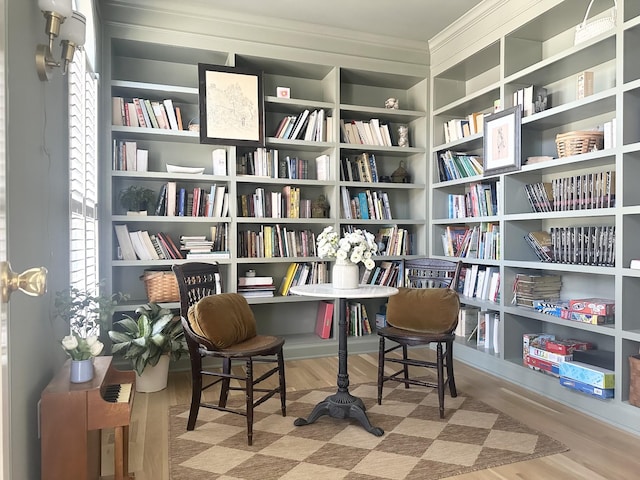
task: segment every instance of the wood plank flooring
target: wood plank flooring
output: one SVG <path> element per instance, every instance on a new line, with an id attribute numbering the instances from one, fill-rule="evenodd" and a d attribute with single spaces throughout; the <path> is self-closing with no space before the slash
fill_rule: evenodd
<path id="1" fill-rule="evenodd" d="M 559 480 L 625 480 L 640 479 L 640 438 L 612 427 L 593 418 L 512 384 L 458 362 L 455 366 L 456 383 L 459 390 L 479 399 L 530 426 L 564 443 L 570 450 L 564 453 L 458 476 L 455 480 L 546 480 L 551 478 Z M 136 394 L 133 411 L 130 444 L 130 470 L 135 473 L 136 480 L 168 480 L 168 407 L 173 405 L 190 403 L 190 372 L 170 373 L 169 386 L 165 391 L 149 394 Z M 337 356 L 312 359 L 286 361 L 287 389 L 291 391 L 336 385 Z M 377 354 L 349 355 L 348 368 L 351 384 L 374 381 L 377 375 Z M 113 454 L 110 434 L 106 431 L 103 441 L 103 473 L 108 479 L 113 470 Z M 431 357 L 433 353 L 423 348 L 418 355 Z M 213 391 L 205 397 L 215 398 L 217 392 Z"/>

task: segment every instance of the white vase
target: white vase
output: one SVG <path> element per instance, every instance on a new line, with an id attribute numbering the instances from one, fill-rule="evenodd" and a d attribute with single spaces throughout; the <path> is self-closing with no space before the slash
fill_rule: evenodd
<path id="1" fill-rule="evenodd" d="M 147 365 L 144 369 L 142 375 L 136 374 L 136 392 L 149 393 L 156 392 L 164 389 L 167 387 L 169 364 L 170 359 L 168 355 L 162 355 L 155 366 Z"/>
<path id="2" fill-rule="evenodd" d="M 70 383 L 83 383 L 92 380 L 94 375 L 94 371 L 93 358 L 83 360 L 71 360 L 70 369 Z"/>
<path id="3" fill-rule="evenodd" d="M 359 270 L 358 265 L 346 260 L 336 260 L 332 268 L 332 283 L 334 288 L 341 289 L 356 289 L 359 285 Z"/>

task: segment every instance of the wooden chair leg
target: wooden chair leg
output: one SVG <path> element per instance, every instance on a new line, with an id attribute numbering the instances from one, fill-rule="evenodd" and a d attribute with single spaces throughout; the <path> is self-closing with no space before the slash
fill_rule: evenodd
<path id="1" fill-rule="evenodd" d="M 407 345 L 403 345 L 402 348 L 403 356 L 404 364 L 403 362 L 404 380 L 408 380 L 409 378 L 409 367 L 407 362 L 408 358 L 408 349 Z M 406 390 L 407 388 L 408 390 L 409 386 L 409 385 L 408 381 L 406 381 L 407 382 L 404 382 Z"/>
<path id="2" fill-rule="evenodd" d="M 247 437 L 248 445 L 252 446 L 253 426 L 253 419 L 254 395 L 253 386 L 254 388 L 253 379 L 253 367 L 252 360 L 250 357 L 246 362 L 246 376 L 245 380 L 246 384 L 246 409 L 247 431 Z"/>
<path id="3" fill-rule="evenodd" d="M 219 402 L 219 406 L 223 408 L 226 407 L 229 392 L 230 378 L 227 377 L 222 380 L 221 384 L 221 388 Z M 230 375 L 231 371 L 231 359 L 227 358 L 223 359 L 222 370 L 225 375 Z"/>
<path id="4" fill-rule="evenodd" d="M 286 418 L 286 390 L 285 371 L 283 351 L 281 348 L 277 356 L 279 383 L 282 416 Z"/>
<path id="5" fill-rule="evenodd" d="M 454 371 L 453 366 L 453 341 L 447 342 L 446 361 L 447 375 L 449 388 L 451 397 L 457 397 L 457 391 L 455 383 Z"/>
<path id="6" fill-rule="evenodd" d="M 379 344 L 378 374 L 377 386 L 378 390 L 377 399 L 378 405 L 381 405 L 384 379 L 384 372 L 385 350 L 385 338 L 380 335 Z"/>
<path id="7" fill-rule="evenodd" d="M 444 376 L 443 355 L 442 342 L 437 342 L 436 355 L 437 379 L 437 388 L 438 392 L 439 406 L 440 418 L 444 418 Z"/>
<path id="8" fill-rule="evenodd" d="M 197 360 L 192 364 L 192 388 L 191 403 L 188 421 L 187 424 L 187 430 L 193 430 L 195 427 L 201 401 L 202 389 L 202 359 L 199 355 Z"/>

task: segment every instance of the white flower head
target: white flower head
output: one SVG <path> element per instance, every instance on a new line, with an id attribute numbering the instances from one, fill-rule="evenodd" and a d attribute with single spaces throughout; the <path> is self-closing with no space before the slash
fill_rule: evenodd
<path id="1" fill-rule="evenodd" d="M 94 343 L 90 344 L 89 345 L 89 351 L 92 357 L 93 356 L 98 356 L 102 351 L 104 346 L 102 342 L 98 341 L 96 336 Z M 87 341 L 89 340 L 88 338 Z"/>
<path id="2" fill-rule="evenodd" d="M 63 336 L 62 342 L 61 340 L 62 346 L 65 350 L 70 351 L 76 349 L 78 346 L 78 341 L 75 335 L 68 335 L 64 337 Z"/>

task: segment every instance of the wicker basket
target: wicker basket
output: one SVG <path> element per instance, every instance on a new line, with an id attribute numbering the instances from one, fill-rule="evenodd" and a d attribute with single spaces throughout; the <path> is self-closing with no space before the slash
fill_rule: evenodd
<path id="1" fill-rule="evenodd" d="M 599 150 L 603 148 L 604 138 L 604 133 L 601 131 L 573 131 L 556 135 L 556 141 L 558 156 L 561 158 L 590 152 L 594 150 Z"/>
<path id="2" fill-rule="evenodd" d="M 139 278 L 144 282 L 149 302 L 159 303 L 160 302 L 176 302 L 180 300 L 177 281 L 174 273 L 170 271 L 146 270 L 144 274 Z"/>
<path id="3" fill-rule="evenodd" d="M 640 355 L 629 356 L 630 380 L 629 403 L 637 407 L 640 407 Z"/>

